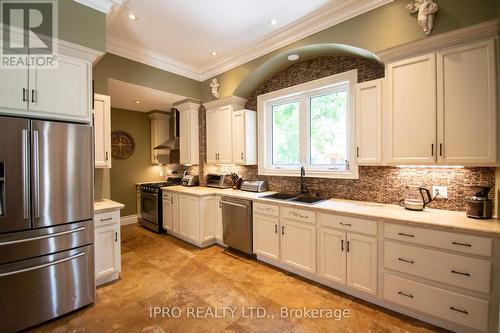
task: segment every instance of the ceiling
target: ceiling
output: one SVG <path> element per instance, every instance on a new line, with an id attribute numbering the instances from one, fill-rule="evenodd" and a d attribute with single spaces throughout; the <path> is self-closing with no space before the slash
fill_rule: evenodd
<path id="1" fill-rule="evenodd" d="M 142 112 L 149 112 L 154 110 L 169 111 L 173 103 L 187 99 L 187 97 L 182 96 L 166 92 L 113 79 L 108 79 L 108 93 L 111 98 L 111 107 Z M 140 103 L 136 103 L 136 101 L 140 101 Z"/>
<path id="2" fill-rule="evenodd" d="M 208 1 L 192 0 L 128 0 L 107 15 L 107 51 L 172 72 L 202 81 L 304 37 L 384 4 L 393 0 L 216 0 Z M 133 21 L 128 18 L 129 13 L 134 15 L 138 18 Z M 270 24 L 274 18 L 276 23 Z M 210 54 L 216 52 L 215 56 Z"/>

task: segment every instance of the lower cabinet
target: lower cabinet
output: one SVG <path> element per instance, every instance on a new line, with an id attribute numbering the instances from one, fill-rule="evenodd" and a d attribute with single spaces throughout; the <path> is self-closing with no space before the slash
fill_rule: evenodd
<path id="1" fill-rule="evenodd" d="M 278 261 L 280 260 L 280 232 L 279 219 L 280 218 L 257 213 L 254 206 L 253 225 L 253 249 L 255 254 L 268 259 Z"/>
<path id="2" fill-rule="evenodd" d="M 98 214 L 96 214 L 94 218 L 94 238 L 95 260 L 95 271 L 96 285 L 100 285 L 118 279 L 121 268 L 120 225 L 120 216 L 119 211 L 114 211 Z"/>
<path id="3" fill-rule="evenodd" d="M 216 197 L 215 195 L 215 205 L 214 209 L 215 209 L 214 213 L 215 223 L 215 239 L 217 244 L 221 245 L 225 245 L 223 239 L 223 228 L 222 215 L 222 211 L 221 196 L 217 195 Z"/>
<path id="4" fill-rule="evenodd" d="M 141 196 L 140 185 L 136 185 L 136 204 L 137 214 L 138 222 L 140 222 L 141 218 Z"/>
<path id="5" fill-rule="evenodd" d="M 292 220 L 287 218 L 283 218 L 280 220 L 281 224 L 281 238 L 282 262 L 287 265 L 308 273 L 312 274 L 316 273 L 316 225 L 308 222 L 304 222 L 296 220 Z"/>

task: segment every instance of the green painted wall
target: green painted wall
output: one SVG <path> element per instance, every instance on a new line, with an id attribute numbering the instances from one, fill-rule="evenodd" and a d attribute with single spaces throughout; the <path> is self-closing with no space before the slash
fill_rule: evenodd
<path id="1" fill-rule="evenodd" d="M 159 180 L 159 172 L 158 167 L 150 165 L 150 119 L 146 113 L 132 111 L 112 108 L 111 113 L 111 119 L 112 131 L 118 130 L 122 130 L 130 134 L 135 141 L 136 146 L 133 154 L 130 158 L 123 160 L 113 159 L 110 171 L 110 179 L 111 189 L 110 198 L 125 205 L 125 208 L 121 210 L 121 216 L 126 216 L 136 214 L 136 183 L 155 180 Z"/>
<path id="2" fill-rule="evenodd" d="M 59 39 L 67 41 L 104 52 L 106 48 L 106 15 L 93 9 L 70 0 L 58 0 L 58 7 Z"/>
<path id="3" fill-rule="evenodd" d="M 93 68 L 93 75 L 95 83 L 95 93 L 107 94 L 107 80 L 111 78 L 122 81 L 155 89 L 164 91 L 196 99 L 200 99 L 200 90 L 201 86 L 200 82 L 141 63 L 109 53 L 106 53 Z"/>
<path id="4" fill-rule="evenodd" d="M 217 76 L 220 84 L 220 91 L 221 97 L 232 95 L 243 80 L 260 66 L 279 54 L 295 48 L 307 45 L 325 43 L 340 43 L 354 46 L 374 52 L 419 39 L 424 38 L 424 34 L 417 25 L 416 16 L 410 16 L 405 9 L 409 0 L 397 0 L 388 4 L 324 30 L 244 64 Z M 433 35 L 496 18 L 498 14 L 498 0 L 482 0 L 478 1 L 464 0 L 438 0 L 440 9 L 436 17 Z M 209 84 L 211 80 L 205 80 L 202 85 L 202 101 L 208 101 L 213 100 Z M 249 86 L 256 86 L 258 82 L 250 82 Z M 245 95 L 250 92 L 244 91 Z"/>

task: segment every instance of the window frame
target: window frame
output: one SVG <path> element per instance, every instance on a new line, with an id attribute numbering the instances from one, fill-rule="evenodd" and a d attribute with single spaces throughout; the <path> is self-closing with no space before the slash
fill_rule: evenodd
<path id="1" fill-rule="evenodd" d="M 259 148 L 258 161 L 258 173 L 262 175 L 275 176 L 300 176 L 300 170 L 301 164 L 306 169 L 306 177 L 352 179 L 359 179 L 358 165 L 356 157 L 355 130 L 355 87 L 357 83 L 357 69 L 308 82 L 258 96 L 258 144 Z M 347 169 L 332 169 L 334 165 L 311 165 L 311 140 L 310 99 L 319 96 L 338 91 L 347 88 L 348 98 L 347 132 L 348 159 L 349 163 Z M 299 155 L 300 165 L 273 165 L 273 132 L 273 106 L 299 101 Z"/>

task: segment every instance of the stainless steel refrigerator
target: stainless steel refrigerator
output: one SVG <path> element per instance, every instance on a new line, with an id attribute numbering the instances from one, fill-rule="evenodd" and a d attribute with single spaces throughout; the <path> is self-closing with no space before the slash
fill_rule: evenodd
<path id="1" fill-rule="evenodd" d="M 92 127 L 87 125 L 9 117 L 0 117 L 0 328 L 0 332 L 11 332 L 29 327 L 77 309 L 93 302 L 95 298 L 95 290 L 93 237 L 93 140 Z"/>

